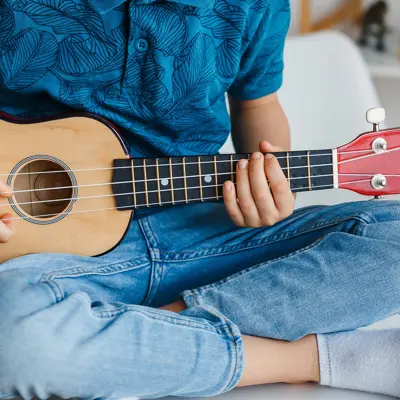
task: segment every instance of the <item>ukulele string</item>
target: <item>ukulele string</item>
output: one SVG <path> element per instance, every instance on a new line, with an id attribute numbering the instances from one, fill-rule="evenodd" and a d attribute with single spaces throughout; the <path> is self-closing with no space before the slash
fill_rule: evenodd
<path id="1" fill-rule="evenodd" d="M 134 183 L 135 185 L 139 183 L 160 181 L 162 179 L 149 179 L 147 180 L 142 180 L 114 182 L 108 182 L 95 184 L 79 185 L 59 187 L 42 188 L 36 189 L 22 190 L 10 192 L 1 192 L 2 195 L 8 194 L 13 195 L 23 193 L 46 191 L 62 190 L 76 188 L 109 186 L 126 184 L 130 184 Z M 45 203 L 55 201 L 59 202 L 73 200 L 73 199 L 98 198 L 96 197 L 80 197 L 76 198 L 70 198 L 55 200 L 50 200 L 20 203 L 18 204 L 26 204 Z M 197 175 L 166 178 L 167 179 L 186 179 L 212 176 L 215 174 L 204 174 L 202 175 Z M 374 174 L 355 174 L 347 173 L 345 174 L 337 174 L 337 176 L 352 176 L 365 177 L 367 176 L 373 178 Z M 313 179 L 318 178 L 331 177 L 335 174 L 324 174 L 322 175 L 316 175 L 310 177 Z M 303 176 L 299 177 L 290 177 L 291 181 L 295 180 L 308 179 L 310 176 Z M 227 175 L 237 175 L 236 170 L 231 173 L 219 173 L 218 176 Z M 136 192 L 136 194 L 143 194 L 157 192 L 158 191 Z M 400 175 L 392 174 L 394 175 L 384 175 L 387 177 L 400 177 Z M 188 189 L 195 189 L 199 187 L 188 187 Z M 169 191 L 172 189 L 159 190 L 162 191 Z M 211 187 L 215 187 L 215 185 L 208 185 Z M 7 205 L 0 205 L 0 208 L 5 206 Z M 180 188 L 177 190 L 182 190 L 185 188 Z M 120 195 L 126 195 L 127 193 Z M 116 197 L 116 194 L 112 195 Z M 296 167 L 289 169 L 291 170 Z"/>
<path id="2" fill-rule="evenodd" d="M 128 165 L 130 166 L 112 167 L 95 168 L 83 169 L 66 169 L 54 171 L 32 172 L 16 173 L 12 174 L 4 173 L 0 174 L 0 176 L 5 176 L 9 177 L 11 176 L 20 175 L 45 174 L 72 172 L 86 172 L 105 171 L 126 169 L 139 168 L 143 168 L 143 165 Z M 224 163 L 229 163 L 232 161 L 230 159 L 228 160 L 204 161 L 200 163 L 205 164 Z M 174 163 L 173 166 L 179 166 L 198 165 L 198 161 L 194 162 Z M 325 156 L 332 156 L 332 152 L 324 154 L 310 154 L 310 157 Z M 126 160 L 145 160 L 149 161 L 152 160 L 156 161 L 158 159 L 136 158 L 138 159 L 132 158 Z M 289 156 L 289 159 L 293 158 L 297 158 L 306 157 L 306 155 L 298 155 L 296 156 Z M 165 164 L 159 164 L 158 167 L 168 167 L 169 169 L 170 164 L 169 163 Z M 287 156 L 283 157 L 275 157 L 279 160 L 287 160 Z M 156 164 L 152 165 L 147 165 L 147 167 L 156 167 Z M 232 160 L 235 162 L 239 162 L 241 160 Z M 317 167 L 321 165 L 316 165 L 312 167 Z M 181 159 L 186 158 L 184 157 L 180 157 Z M 324 164 L 327 165 L 333 165 L 331 164 Z M 219 156 L 225 156 L 223 154 Z M 236 157 L 236 154 L 232 155 Z M 244 156 L 242 159 L 246 159 Z"/>
<path id="3" fill-rule="evenodd" d="M 160 193 L 171 192 L 172 189 L 161 189 L 159 190 L 154 190 L 134 192 L 129 192 L 123 193 L 98 195 L 67 198 L 58 199 L 42 200 L 33 201 L 25 202 L 17 202 L 17 205 L 21 206 L 24 205 L 55 203 L 65 202 L 74 200 L 75 201 L 79 200 L 98 199 L 113 197 L 125 196 L 132 195 L 146 195 L 156 193 Z M 174 191 L 192 190 L 196 189 L 207 188 L 216 188 L 223 187 L 225 184 L 215 185 L 211 185 L 206 186 L 196 186 L 190 187 L 174 188 Z M 370 182 L 373 177 L 369 174 L 339 174 L 339 176 L 367 176 L 371 178 L 365 181 L 345 182 L 342 184 L 347 184 L 362 183 L 367 181 Z M 291 180 L 302 179 L 308 179 L 308 177 L 299 177 L 295 178 L 291 178 Z M 0 208 L 7 207 L 11 206 L 8 204 L 0 204 Z M 330 177 L 334 175 L 321 175 L 317 178 L 326 177 Z M 400 177 L 400 175 L 385 175 L 388 177 Z M 320 186 L 312 186 L 313 190 L 322 187 Z M 332 185 L 323 185 L 323 187 L 327 187 Z M 269 182 L 267 179 L 267 185 Z"/>
<path id="4" fill-rule="evenodd" d="M 57 187 L 53 187 L 34 189 L 24 190 L 20 190 L 9 192 L 2 192 L 2 194 L 9 194 L 11 195 L 21 193 L 38 192 L 43 191 L 62 190 L 75 188 L 92 187 L 106 186 L 111 185 L 130 184 L 135 183 L 135 184 L 148 182 L 155 182 L 163 179 L 153 178 L 155 179 L 139 180 L 131 181 L 133 180 L 117 182 L 108 182 L 92 184 L 87 184 L 67 186 Z M 165 178 L 169 180 L 172 179 L 184 179 L 197 178 L 211 176 L 216 174 L 212 173 L 208 174 L 185 176 L 171 177 Z M 222 173 L 218 173 L 218 176 L 227 175 L 231 175 L 236 174 L 236 170 L 232 172 Z M 318 175 L 312 176 L 312 178 L 333 176 L 333 174 L 326 175 Z M 308 175 L 303 177 L 291 178 L 291 180 L 296 179 L 308 179 Z M 294 167 L 290 168 L 290 172 L 295 169 L 300 168 L 304 169 L 306 167 Z M 287 170 L 287 168 L 282 168 L 283 172 Z M 322 166 L 328 166 L 326 165 L 319 165 Z"/>
<path id="5" fill-rule="evenodd" d="M 23 217 L 16 217 L 4 219 L 1 221 L 24 220 L 28 220 L 32 218 L 48 218 L 56 216 L 61 216 L 73 214 L 78 214 L 95 212 L 115 210 L 128 209 L 133 209 L 133 205 L 128 205 L 130 206 L 113 207 L 96 209 L 82 210 L 60 213 L 43 214 L 39 215 Z M 198 201 L 217 200 L 217 197 L 204 197 L 202 198 L 198 198 L 186 200 L 178 200 L 166 202 L 162 202 L 162 206 L 171 205 L 175 205 L 179 203 L 188 204 L 191 202 Z M 160 206 L 160 202 L 154 203 L 139 205 L 134 209 L 142 208 L 147 208 L 153 206 Z M 313 189 L 331 188 L 331 185 L 322 185 L 313 187 Z M 353 184 L 366 182 L 370 182 L 370 180 L 363 181 L 358 181 L 350 182 L 347 184 Z"/>
<path id="6" fill-rule="evenodd" d="M 103 171 L 116 170 L 138 168 L 143 168 L 143 165 L 132 166 L 110 167 L 97 168 L 81 169 L 66 169 L 55 171 L 31 172 L 17 173 L 19 172 L 13 174 L 5 173 L 0 174 L 0 176 L 5 176 L 9 177 L 18 175 L 19 176 L 25 175 L 44 174 L 51 174 L 71 172 L 71 173 L 80 172 L 88 172 Z M 340 154 L 352 154 L 369 152 L 372 150 L 359 150 L 355 151 L 341 151 Z M 299 155 L 293 156 L 275 157 L 279 160 L 284 160 L 296 158 L 306 157 L 306 155 Z M 202 161 L 202 164 L 227 163 L 230 163 L 230 160 L 219 160 L 215 161 Z M 194 162 L 174 163 L 173 166 L 194 165 L 198 166 L 198 161 Z M 328 153 L 314 154 L 309 154 L 310 157 L 327 156 L 331 156 L 332 152 Z M 327 166 L 333 166 L 332 162 L 331 164 L 325 164 L 312 166 L 312 167 Z M 169 163 L 167 164 L 159 164 L 158 167 L 169 167 Z M 156 165 L 146 165 L 149 167 L 156 167 Z M 372 153 L 371 155 L 381 155 L 384 153 L 378 154 Z M 136 159 L 132 157 L 132 160 L 141 160 L 140 158 Z M 234 160 L 234 162 L 239 162 L 239 160 Z M 148 160 L 157 160 L 155 159 L 145 159 Z M 225 156 L 223 154 L 219 156 Z M 304 168 L 302 167 L 296 167 L 299 168 Z M 297 168 L 294 167 L 290 169 Z"/>

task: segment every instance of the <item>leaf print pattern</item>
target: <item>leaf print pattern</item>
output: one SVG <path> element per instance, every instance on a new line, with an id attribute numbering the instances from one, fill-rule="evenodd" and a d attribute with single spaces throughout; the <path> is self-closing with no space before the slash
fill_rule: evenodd
<path id="1" fill-rule="evenodd" d="M 0 75 L 2 86 L 11 90 L 17 90 L 28 87 L 43 77 L 54 64 L 56 60 L 57 48 L 57 43 L 53 35 L 45 31 L 40 32 L 32 28 L 29 28 L 22 31 L 9 41 L 0 57 Z"/>
<path id="2" fill-rule="evenodd" d="M 59 44 L 59 53 L 57 63 L 57 68 L 68 74 L 80 74 L 94 71 L 103 66 L 111 59 L 113 58 L 116 52 L 116 48 L 113 46 L 107 45 L 102 42 L 91 37 L 86 38 L 76 35 L 70 35 Z"/>
<path id="3" fill-rule="evenodd" d="M 175 101 L 180 102 L 192 103 L 201 100 L 206 94 L 206 89 L 213 80 L 215 73 L 215 47 L 214 42 L 210 36 L 198 33 L 187 46 L 183 51 L 181 55 L 175 59 L 175 71 L 173 79 L 174 91 L 174 97 Z"/>
<path id="4" fill-rule="evenodd" d="M 0 44 L 4 41 L 9 38 L 9 37 L 12 33 L 14 29 L 14 18 L 10 8 L 7 1 L 5 1 L 3 5 L 0 2 Z"/>
<path id="5" fill-rule="evenodd" d="M 229 134 L 230 122 L 226 107 L 226 92 L 241 98 L 254 98 L 268 94 L 268 88 L 276 90 L 281 78 L 283 45 L 289 19 L 289 0 L 215 0 L 206 4 L 201 0 L 152 0 L 146 3 L 122 1 L 111 11 L 100 10 L 95 0 L 0 0 L 0 110 L 23 116 L 36 116 L 71 110 L 85 111 L 101 115 L 120 126 L 128 139 L 132 154 L 138 156 L 200 154 L 216 153 Z"/>
<path id="6" fill-rule="evenodd" d="M 239 39 L 244 33 L 247 21 L 247 14 L 242 8 L 229 4 L 226 0 L 222 0 L 217 2 L 214 9 L 209 10 L 200 16 L 200 18 L 202 25 L 212 30 L 213 36 L 218 39 Z"/>
<path id="7" fill-rule="evenodd" d="M 134 7 L 133 20 L 138 27 L 148 33 L 152 39 L 152 45 L 157 49 L 163 52 L 164 56 L 178 55 L 182 49 L 186 36 L 186 24 L 184 18 L 177 9 L 169 4 L 156 4 L 152 5 L 142 5 Z"/>
<path id="8" fill-rule="evenodd" d="M 218 47 L 217 52 L 218 52 L 217 57 L 218 72 L 221 76 L 226 77 L 230 77 L 235 75 L 237 71 L 241 54 L 241 45 L 239 41 L 233 40 L 226 40 Z"/>
<path id="9" fill-rule="evenodd" d="M 125 84 L 132 92 L 132 94 L 140 98 L 142 102 L 146 104 L 149 109 L 155 110 L 152 116 L 157 116 L 164 111 L 163 110 L 167 109 L 170 102 L 168 99 L 169 94 L 163 82 L 164 74 L 164 69 L 160 66 L 156 64 L 153 57 L 145 57 L 140 53 L 130 58 L 128 61 L 126 71 L 127 69 Z"/>
<path id="10" fill-rule="evenodd" d="M 89 8 L 70 0 L 19 0 L 14 5 L 14 10 L 23 12 L 39 25 L 48 26 L 52 28 L 55 33 L 60 35 L 81 34 L 88 34 L 106 42 L 110 40 L 105 33 L 102 20 L 99 15 Z"/>

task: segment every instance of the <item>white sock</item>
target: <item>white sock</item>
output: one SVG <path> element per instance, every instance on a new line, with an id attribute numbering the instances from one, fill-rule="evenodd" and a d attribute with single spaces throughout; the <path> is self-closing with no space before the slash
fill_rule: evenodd
<path id="1" fill-rule="evenodd" d="M 400 329 L 379 331 L 361 331 L 324 335 L 318 335 L 318 341 L 320 361 L 321 385 L 339 388 L 357 390 L 388 395 L 400 398 Z"/>

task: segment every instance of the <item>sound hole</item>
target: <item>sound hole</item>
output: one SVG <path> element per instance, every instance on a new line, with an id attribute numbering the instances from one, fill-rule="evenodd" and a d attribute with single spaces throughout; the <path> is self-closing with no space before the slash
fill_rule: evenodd
<path id="1" fill-rule="evenodd" d="M 44 219 L 53 218 L 64 212 L 70 203 L 73 193 L 72 182 L 68 174 L 61 166 L 54 162 L 45 160 L 36 160 L 25 165 L 16 175 L 13 186 L 15 192 L 15 201 L 24 212 L 30 216 Z"/>

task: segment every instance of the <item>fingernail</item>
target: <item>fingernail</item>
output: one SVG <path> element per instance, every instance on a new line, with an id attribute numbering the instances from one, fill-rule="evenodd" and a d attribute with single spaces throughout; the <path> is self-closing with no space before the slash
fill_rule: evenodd
<path id="1" fill-rule="evenodd" d="M 262 157 L 261 153 L 254 153 L 251 158 L 253 159 L 251 160 L 256 160 L 260 159 L 261 155 Z"/>
<path id="2" fill-rule="evenodd" d="M 269 153 L 265 155 L 265 159 L 268 160 L 272 159 L 273 157 L 273 155 Z"/>
<path id="3" fill-rule="evenodd" d="M 230 192 L 231 191 L 233 186 L 232 182 L 226 182 L 224 185 L 224 190 L 228 192 Z"/>
<path id="4" fill-rule="evenodd" d="M 243 159 L 244 160 L 240 160 L 239 165 L 240 169 L 246 169 L 248 164 L 248 161 Z"/>

